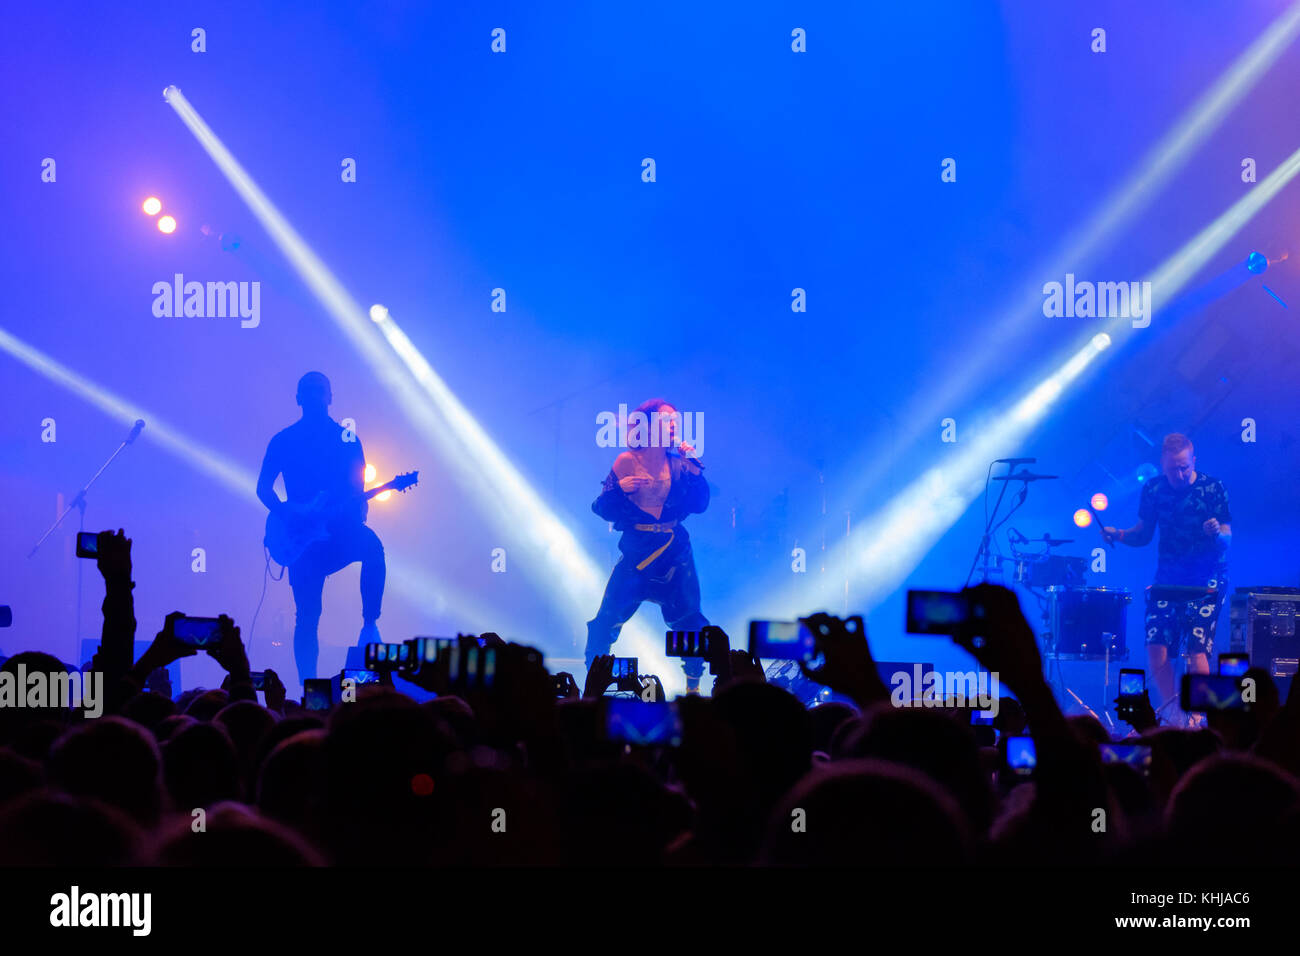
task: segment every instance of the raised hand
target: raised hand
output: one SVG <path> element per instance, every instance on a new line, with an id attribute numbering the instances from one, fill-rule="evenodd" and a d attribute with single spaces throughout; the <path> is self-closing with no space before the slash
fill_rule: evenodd
<path id="1" fill-rule="evenodd" d="M 116 533 L 109 531 L 100 531 L 97 536 L 97 566 L 105 580 L 130 580 L 132 568 L 130 551 L 132 540 L 125 537 L 123 529 L 119 529 Z"/>
<path id="2" fill-rule="evenodd" d="M 209 649 L 208 654 L 214 659 L 227 671 L 234 680 L 249 680 L 250 668 L 245 649 L 240 634 L 240 630 L 227 615 L 222 614 L 218 617 L 221 637 L 218 647 Z"/>
<path id="3" fill-rule="evenodd" d="M 559 672 L 554 676 L 563 681 L 563 694 L 557 696 L 567 700 L 577 699 L 581 697 L 581 693 L 572 674 L 568 672 Z"/>
<path id="4" fill-rule="evenodd" d="M 264 673 L 264 692 L 267 708 L 283 714 L 284 703 L 287 695 L 287 691 L 285 686 L 274 670 L 268 668 Z"/>
<path id="5" fill-rule="evenodd" d="M 647 701 L 652 702 L 667 700 L 661 680 L 655 675 L 639 675 L 638 679 L 641 686 L 638 696 Z M 645 696 L 648 688 L 650 689 L 650 696 Z"/>
<path id="6" fill-rule="evenodd" d="M 879 700 L 889 699 L 888 689 L 880 677 L 870 651 L 864 622 L 860 616 L 853 616 L 845 620 L 820 612 L 801 620 L 813 634 L 824 659 L 823 665 L 813 670 L 801 661 L 800 669 L 808 678 L 849 696 L 864 707 Z"/>
<path id="7" fill-rule="evenodd" d="M 1145 688 L 1140 696 L 1131 696 L 1125 700 L 1128 705 L 1127 712 L 1120 710 L 1121 698 L 1117 697 L 1114 703 L 1123 720 L 1140 733 L 1156 727 L 1158 723 L 1156 714 L 1149 698 L 1149 691 Z"/>
<path id="8" fill-rule="evenodd" d="M 739 678 L 755 678 L 765 681 L 765 673 L 759 661 L 747 650 L 732 650 L 728 651 L 731 676 Z"/>
<path id="9" fill-rule="evenodd" d="M 968 651 L 980 663 L 1020 696 L 1044 684 L 1041 655 L 1036 638 L 1023 613 L 1016 594 L 1005 587 L 989 584 L 981 584 L 966 589 L 962 592 L 982 614 L 962 633 L 954 635 L 954 642 Z"/>
<path id="10" fill-rule="evenodd" d="M 596 655 L 587 671 L 583 694 L 583 698 L 592 698 L 602 696 L 613 681 L 613 655 Z"/>
<path id="11" fill-rule="evenodd" d="M 197 653 L 195 648 L 179 640 L 174 633 L 175 621 L 186 615 L 180 611 L 173 611 L 165 617 L 164 629 L 157 633 L 153 642 L 136 663 L 134 669 L 142 678 L 146 678 L 154 670 L 160 667 L 166 667 L 182 657 L 193 656 Z"/>
<path id="12" fill-rule="evenodd" d="M 730 675 L 730 638 L 722 628 L 716 625 L 707 625 L 699 631 L 701 637 L 707 640 L 708 648 L 704 658 L 714 676 L 721 681 Z"/>

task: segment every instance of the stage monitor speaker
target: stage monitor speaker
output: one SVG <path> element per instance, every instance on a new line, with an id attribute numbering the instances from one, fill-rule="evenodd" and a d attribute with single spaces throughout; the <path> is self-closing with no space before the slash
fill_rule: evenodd
<path id="1" fill-rule="evenodd" d="M 1300 615 L 1300 588 L 1276 587 L 1243 587 L 1235 589 L 1231 600 L 1230 619 L 1230 647 L 1233 652 L 1248 654 L 1252 666 L 1263 667 L 1276 677 L 1294 675 L 1300 663 L 1300 641 L 1297 637 L 1297 619 Z"/>

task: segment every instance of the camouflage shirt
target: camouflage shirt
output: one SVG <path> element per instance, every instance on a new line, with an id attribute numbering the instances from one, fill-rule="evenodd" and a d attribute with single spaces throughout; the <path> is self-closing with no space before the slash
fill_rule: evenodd
<path id="1" fill-rule="evenodd" d="M 1163 475 L 1150 480 L 1142 488 L 1138 516 L 1149 529 L 1159 528 L 1158 562 L 1155 583 L 1160 584 L 1197 586 L 1226 575 L 1226 553 L 1221 549 L 1216 536 L 1207 535 L 1203 527 L 1205 521 L 1213 517 L 1223 524 L 1231 521 L 1227 495 L 1221 481 L 1199 472 L 1190 488 L 1175 489 Z"/>

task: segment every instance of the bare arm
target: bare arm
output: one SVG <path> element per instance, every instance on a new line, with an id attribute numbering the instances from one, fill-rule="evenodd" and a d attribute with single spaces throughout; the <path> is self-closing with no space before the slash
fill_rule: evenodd
<path id="1" fill-rule="evenodd" d="M 1114 540 L 1135 547 L 1143 547 L 1151 542 L 1154 532 L 1154 526 L 1148 526 L 1144 519 L 1139 519 L 1134 526 L 1126 529 L 1119 529 L 1112 527 L 1106 527 L 1101 530 L 1108 540 Z"/>
<path id="2" fill-rule="evenodd" d="M 280 512 L 286 504 L 279 497 L 274 488 L 275 479 L 281 474 L 281 469 L 273 453 L 274 441 L 268 448 L 262 464 L 257 482 L 256 493 L 258 498 L 271 512 L 276 513 Z"/>
<path id="3" fill-rule="evenodd" d="M 652 479 L 642 474 L 637 474 L 637 466 L 634 456 L 629 452 L 624 451 L 616 459 L 613 466 L 613 471 L 618 480 L 620 489 L 626 494 L 630 494 L 650 483 Z"/>

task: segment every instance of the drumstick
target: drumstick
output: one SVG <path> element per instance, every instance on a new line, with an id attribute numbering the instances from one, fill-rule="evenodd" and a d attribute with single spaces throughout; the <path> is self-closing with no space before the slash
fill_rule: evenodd
<path id="1" fill-rule="evenodd" d="M 1097 525 L 1099 532 L 1111 550 L 1114 550 L 1114 541 L 1105 534 L 1104 529 L 1104 524 L 1101 517 L 1090 502 L 1087 506 Z"/>

